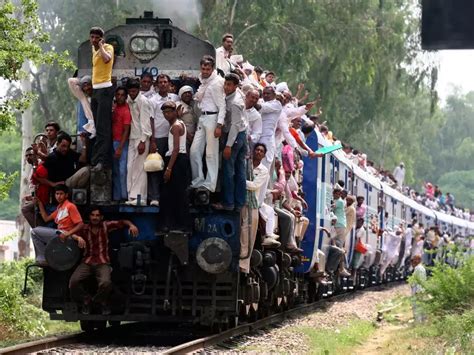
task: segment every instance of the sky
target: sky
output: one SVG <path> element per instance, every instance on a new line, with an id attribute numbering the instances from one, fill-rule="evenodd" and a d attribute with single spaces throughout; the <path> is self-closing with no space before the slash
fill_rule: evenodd
<path id="1" fill-rule="evenodd" d="M 452 90 L 453 84 L 460 87 L 464 93 L 465 92 L 474 91 L 474 50 L 443 50 L 438 52 L 437 56 L 439 60 L 439 65 L 437 89 L 439 96 L 443 101 Z"/>

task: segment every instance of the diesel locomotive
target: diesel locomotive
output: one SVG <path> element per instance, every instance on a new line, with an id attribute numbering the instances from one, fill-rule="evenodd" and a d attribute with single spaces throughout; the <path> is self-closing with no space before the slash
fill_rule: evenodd
<path id="1" fill-rule="evenodd" d="M 102 205 L 107 219 L 129 219 L 139 228 L 139 236 L 133 239 L 124 232 L 115 232 L 108 238 L 114 289 L 111 298 L 111 315 L 104 315 L 94 310 L 89 314 L 81 314 L 79 305 L 71 300 L 68 287 L 69 279 L 78 260 L 79 250 L 73 241 L 66 241 L 67 248 L 50 249 L 50 267 L 44 268 L 43 309 L 50 314 L 51 319 L 73 322 L 80 321 L 82 329 L 87 331 L 124 321 L 189 322 L 209 326 L 235 326 L 239 321 L 261 317 L 291 307 L 295 304 L 355 288 L 360 288 L 405 277 L 407 270 L 405 266 L 410 256 L 408 250 L 401 245 L 398 259 L 382 276 L 379 271 L 384 240 L 369 228 L 365 234 L 365 243 L 370 247 L 360 264 L 356 279 L 342 278 L 337 275 L 337 251 L 330 245 L 330 236 L 323 230 L 331 225 L 329 206 L 334 185 L 342 179 L 348 192 L 358 196 L 364 196 L 367 205 L 366 222 L 374 221 L 382 227 L 395 227 L 403 220 L 410 220 L 414 217 L 428 227 L 436 225 L 453 235 L 468 236 L 474 234 L 474 224 L 427 208 L 408 198 L 346 160 L 341 152 L 336 151 L 317 159 L 304 158 L 302 185 L 308 205 L 305 215 L 309 220 L 309 225 L 300 246 L 304 250 L 303 254 L 290 254 L 280 249 L 264 249 L 258 238 L 251 256 L 251 273 L 244 277 L 239 271 L 240 245 L 240 216 L 238 212 L 222 212 L 211 209 L 205 196 L 190 196 L 191 232 L 174 231 L 159 233 L 159 206 L 128 206 L 110 203 L 110 178 L 93 172 L 89 189 L 72 191 L 72 199 L 84 213 L 91 203 Z M 215 55 L 215 48 L 210 44 L 174 26 L 170 19 L 156 18 L 147 11 L 143 17 L 127 19 L 125 24 L 106 30 L 105 40 L 116 48 L 113 75 L 120 82 L 148 71 L 155 76 L 164 72 L 176 81 L 199 75 L 199 59 L 206 54 Z M 79 45 L 78 76 L 91 75 L 91 44 L 87 41 Z M 308 146 L 315 151 L 329 144 L 316 130 L 307 139 Z M 331 280 L 323 285 L 316 282 L 310 275 L 317 261 L 319 270 L 329 273 Z M 346 258 L 352 263 L 356 231 L 352 231 L 346 242 Z M 96 287 L 92 279 L 89 288 Z"/>

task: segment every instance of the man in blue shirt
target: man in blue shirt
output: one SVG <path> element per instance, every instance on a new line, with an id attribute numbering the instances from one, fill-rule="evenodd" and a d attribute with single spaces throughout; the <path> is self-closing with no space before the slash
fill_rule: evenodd
<path id="1" fill-rule="evenodd" d="M 336 184 L 333 191 L 333 212 L 336 218 L 334 225 L 335 232 L 335 236 L 333 240 L 334 244 L 341 249 L 344 250 L 345 239 L 346 235 L 346 223 L 345 202 L 342 197 L 343 189 L 339 184 Z M 345 260 L 344 254 L 341 254 L 341 261 L 339 267 L 339 274 L 344 277 L 350 276 L 350 273 L 344 268 L 344 264 Z"/>

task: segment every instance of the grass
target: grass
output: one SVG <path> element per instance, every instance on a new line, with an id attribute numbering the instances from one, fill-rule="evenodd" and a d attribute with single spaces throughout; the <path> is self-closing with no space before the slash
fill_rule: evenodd
<path id="1" fill-rule="evenodd" d="M 352 320 L 347 326 L 339 328 L 335 330 L 321 329 L 316 329 L 309 327 L 301 327 L 299 330 L 303 332 L 309 339 L 310 354 L 340 354 L 348 352 L 355 346 L 363 344 L 364 340 L 376 331 L 376 328 L 372 322 L 361 320 Z"/>

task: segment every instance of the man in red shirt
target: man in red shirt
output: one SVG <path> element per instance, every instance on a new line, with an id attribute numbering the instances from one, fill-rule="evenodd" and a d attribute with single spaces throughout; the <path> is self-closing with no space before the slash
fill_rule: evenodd
<path id="1" fill-rule="evenodd" d="M 112 118 L 112 127 L 113 147 L 114 151 L 112 172 L 113 170 L 113 199 L 117 201 L 122 200 L 127 200 L 127 166 L 128 146 L 129 134 L 130 136 L 131 115 L 129 107 L 126 101 L 128 93 L 126 87 L 118 87 L 115 92 L 115 103 Z"/>
<path id="2" fill-rule="evenodd" d="M 83 226 L 83 222 L 80 214 L 75 205 L 68 200 L 68 193 L 69 191 L 66 185 L 61 184 L 54 187 L 55 197 L 58 203 L 57 209 L 52 214 L 48 215 L 41 200 L 37 199 L 40 214 L 45 223 L 53 221 L 57 224 L 57 228 L 40 227 L 32 228 L 31 235 L 35 249 L 36 257 L 36 264 L 43 266 L 47 266 L 45 258 L 45 250 L 48 243 L 57 236 L 64 240 L 73 234 L 79 231 Z"/>
<path id="3" fill-rule="evenodd" d="M 89 224 L 86 224 L 82 230 L 75 234 L 72 238 L 77 241 L 80 248 L 84 249 L 83 259 L 70 278 L 69 286 L 72 299 L 82 303 L 82 314 L 90 314 L 90 306 L 92 302 L 101 304 L 102 308 L 102 314 L 106 315 L 110 314 L 110 309 L 108 305 L 108 297 L 112 289 L 110 260 L 108 250 L 108 233 L 128 226 L 130 234 L 134 237 L 138 236 L 139 231 L 133 223 L 127 220 L 111 221 L 103 221 L 104 215 L 98 206 L 91 206 L 89 217 Z M 98 282 L 98 287 L 96 295 L 92 296 L 87 293 L 82 283 L 93 274 Z"/>
<path id="4" fill-rule="evenodd" d="M 21 211 L 23 215 L 32 228 L 36 227 L 39 223 L 41 219 L 36 217 L 34 199 L 35 195 L 45 206 L 50 203 L 50 187 L 46 184 L 41 183 L 38 179 L 47 179 L 48 175 L 47 169 L 44 167 L 43 163 L 38 163 L 38 158 L 31 146 L 25 151 L 25 158 L 28 164 L 32 165 L 32 170 L 31 172 L 29 190 L 30 188 L 30 195 L 24 196 L 22 200 Z"/>

